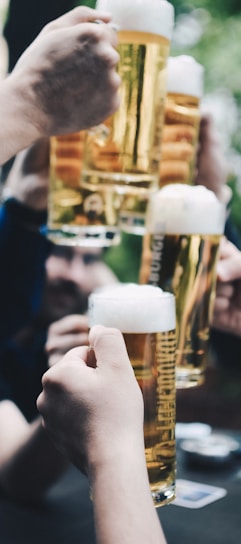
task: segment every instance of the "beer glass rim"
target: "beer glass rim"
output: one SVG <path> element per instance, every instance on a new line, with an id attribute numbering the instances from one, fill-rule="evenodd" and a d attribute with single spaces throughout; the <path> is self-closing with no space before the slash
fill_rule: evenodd
<path id="1" fill-rule="evenodd" d="M 176 319 L 175 298 L 173 294 L 165 291 L 156 286 L 125 283 L 117 283 L 112 285 L 97 289 L 89 296 L 89 323 L 91 328 L 94 325 L 101 324 L 108 327 L 118 328 L 123 333 L 154 333 L 171 331 L 175 329 L 176 325 Z M 147 295 L 152 292 L 152 296 Z M 107 306 L 107 302 L 111 303 Z"/>
<path id="2" fill-rule="evenodd" d="M 199 63 L 196 60 L 193 56 L 187 55 L 180 55 L 178 56 L 170 56 L 167 61 L 167 93 L 174 93 L 183 94 L 187 96 L 192 96 L 200 99 L 203 94 L 204 67 Z"/>
<path id="3" fill-rule="evenodd" d="M 112 14 L 113 23 L 117 25 L 118 30 L 137 31 L 150 33 L 165 37 L 169 40 L 171 40 L 174 26 L 174 6 L 167 0 L 130 0 L 120 0 L 120 3 L 115 0 L 97 0 L 96 5 L 96 9 L 107 11 Z"/>
<path id="4" fill-rule="evenodd" d="M 201 185 L 192 186 L 184 184 L 175 183 L 166 185 L 155 193 L 151 195 L 148 204 L 146 218 L 146 232 L 149 234 L 192 235 L 196 234 L 203 235 L 217 235 L 222 236 L 224 232 L 226 216 L 226 206 L 216 196 L 212 191 Z"/>

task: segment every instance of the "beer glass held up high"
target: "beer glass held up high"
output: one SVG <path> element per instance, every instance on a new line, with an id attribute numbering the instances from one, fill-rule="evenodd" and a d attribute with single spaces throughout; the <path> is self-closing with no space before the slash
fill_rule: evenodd
<path id="1" fill-rule="evenodd" d="M 112 19 L 118 29 L 118 51 L 120 55 L 118 70 L 121 77 L 120 98 L 120 107 L 114 115 L 101 125 L 94 128 L 88 132 L 85 148 L 82 178 L 82 186 L 86 191 L 107 194 L 113 192 L 120 197 L 119 225 L 123 230 L 142 234 L 145 221 L 146 206 L 150 191 L 158 188 L 159 178 L 160 147 L 166 90 L 166 67 L 174 21 L 174 8 L 167 0 L 97 0 L 97 8 L 112 12 Z"/>
<path id="2" fill-rule="evenodd" d="M 148 285 L 124 284 L 117 284 L 95 291 L 89 298 L 89 325 L 101 324 L 105 326 L 118 328 L 123 334 L 129 356 L 138 382 L 142 391 L 144 402 L 144 428 L 145 452 L 151 492 L 155 506 L 161 506 L 175 499 L 175 473 L 176 469 L 175 450 L 176 391 L 175 386 L 175 349 L 176 345 L 175 316 L 175 300 L 172 294 L 163 292 L 160 288 Z M 139 500 L 136 496 L 132 500 Z"/>
<path id="3" fill-rule="evenodd" d="M 140 283 L 150 283 L 174 294 L 176 299 L 176 319 L 177 341 L 176 372 L 177 388 L 186 388 L 200 385 L 204 381 L 209 342 L 209 332 L 215 294 L 216 280 L 216 266 L 218 257 L 220 241 L 224 231 L 225 217 L 225 207 L 216 197 L 214 193 L 203 186 L 191 186 L 183 184 L 171 184 L 164 187 L 150 200 L 147 215 L 147 231 L 143 239 L 142 262 L 140 272 Z"/>
<path id="4" fill-rule="evenodd" d="M 118 244 L 120 240 L 120 234 L 117 224 L 120 198 L 112 189 L 108 192 L 92 190 L 87 190 L 81 187 L 81 179 L 83 159 L 83 152 L 86 135 L 85 131 L 75 133 L 62 136 L 53 136 L 50 140 L 50 185 L 48 197 L 48 220 L 46 232 L 48 238 L 56 244 L 103 247 Z"/>
<path id="5" fill-rule="evenodd" d="M 195 171 L 197 149 L 200 123 L 200 101 L 202 97 L 204 69 L 193 57 L 185 55 L 174 57 L 169 57 L 167 65 L 167 94 L 165 104 L 165 112 L 163 132 L 162 136 L 160 170 L 160 187 L 170 183 L 184 183 L 193 184 L 193 179 Z"/>

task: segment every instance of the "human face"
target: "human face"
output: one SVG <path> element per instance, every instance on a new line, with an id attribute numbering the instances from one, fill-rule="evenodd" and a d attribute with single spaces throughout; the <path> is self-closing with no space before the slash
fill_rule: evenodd
<path id="1" fill-rule="evenodd" d="M 88 297 L 92 290 L 99 286 L 112 281 L 114 277 L 106 265 L 101 260 L 101 250 L 97 248 L 89 248 L 85 250 L 76 247 L 54 246 L 51 254 L 46 262 L 46 282 L 42 306 L 42 313 L 48 321 L 53 321 L 61 318 L 68 314 L 81 313 L 87 313 Z"/>

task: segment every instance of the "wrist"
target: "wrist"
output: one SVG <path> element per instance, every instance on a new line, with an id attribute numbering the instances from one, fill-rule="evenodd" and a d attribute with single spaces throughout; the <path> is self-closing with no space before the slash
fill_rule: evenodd
<path id="1" fill-rule="evenodd" d="M 28 147 L 35 141 L 41 137 L 41 133 L 34 124 L 34 115 L 35 113 L 31 94 L 30 85 L 26 78 L 21 78 L 21 73 L 16 76 L 13 72 L 3 81 L 1 92 L 1 118 L 2 127 L 4 127 L 5 146 L 4 151 L 7 156 L 4 160 L 6 160 L 17 153 L 21 149 Z"/>
<path id="2" fill-rule="evenodd" d="M 146 471 L 146 465 L 144 443 L 144 439 L 142 435 L 140 436 L 129 435 L 128 437 L 119 436 L 117 440 L 113 441 L 111 437 L 106 437 L 104 446 L 99 445 L 92 448 L 88 455 L 88 476 L 92 487 L 101 474 L 113 473 L 118 472 L 119 476 L 122 471 L 128 471 L 132 472 L 141 466 L 144 471 Z"/>

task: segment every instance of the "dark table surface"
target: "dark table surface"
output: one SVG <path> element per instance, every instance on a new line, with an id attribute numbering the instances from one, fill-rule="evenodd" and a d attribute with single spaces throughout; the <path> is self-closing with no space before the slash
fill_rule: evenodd
<path id="1" fill-rule="evenodd" d="M 75 544 L 96 544 L 94 531 L 92 503 L 89 497 L 89 488 L 87 479 L 71 466 L 65 475 L 49 492 L 44 500 L 39 505 L 17 505 L 0 496 L 0 544 Z M 238 544 L 241 540 L 241 457 L 237 457 L 230 466 L 215 468 L 205 468 L 190 466 L 185 460 L 183 453 L 178 446 L 177 465 L 177 477 L 222 487 L 227 490 L 227 495 L 213 503 L 198 509 L 189 509 L 171 504 L 158 509 L 158 514 L 162 522 L 168 544 Z M 231 433 L 237 438 L 241 441 L 241 434 Z"/>
<path id="2" fill-rule="evenodd" d="M 240 443 L 240 450 L 233 460 L 229 464 L 221 466 L 206 466 L 191 464 L 182 450 L 178 446 L 177 451 L 177 478 L 185 479 L 190 481 L 202 483 L 223 488 L 225 488 L 227 492 L 226 496 L 210 504 L 198 509 L 190 509 L 170 504 L 158 510 L 159 517 L 162 523 L 168 544 L 236 544 L 241 542 L 241 433 L 222 431 L 222 434 L 233 437 Z"/>

